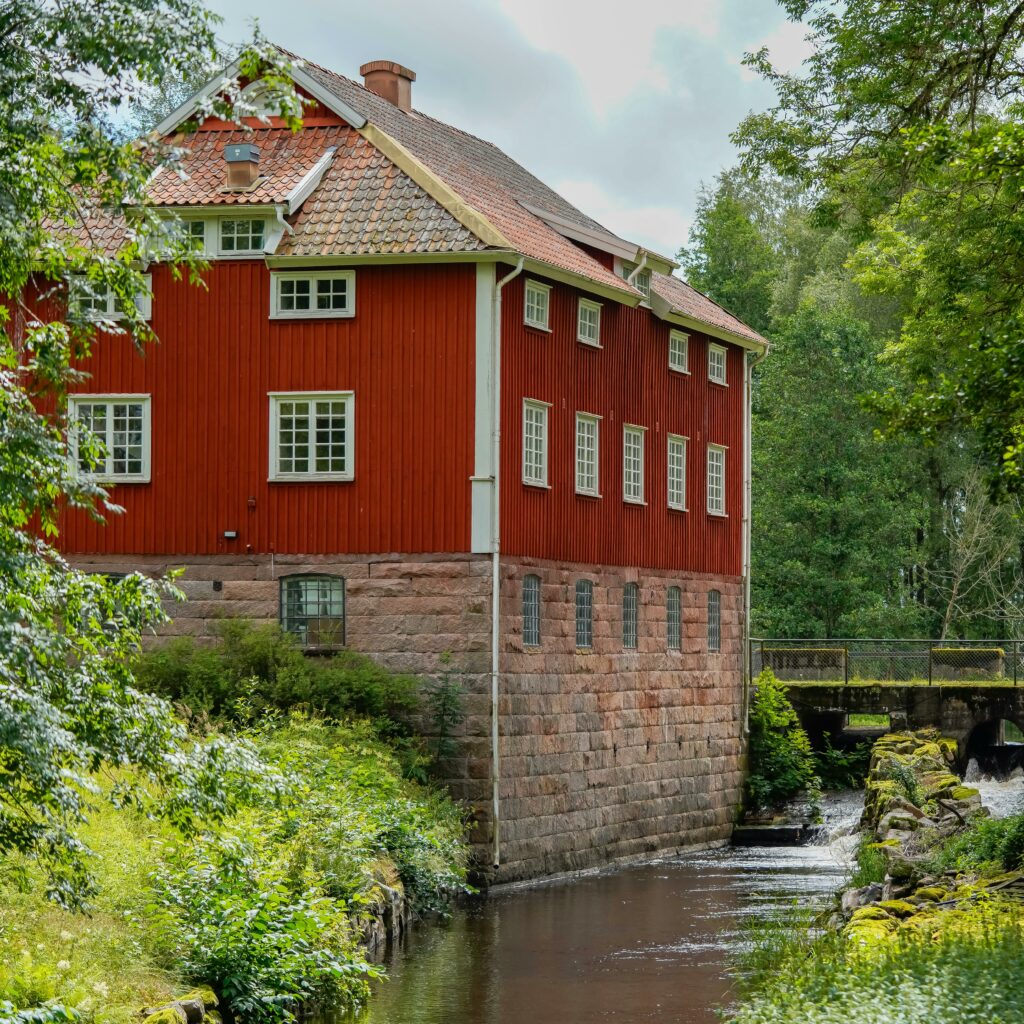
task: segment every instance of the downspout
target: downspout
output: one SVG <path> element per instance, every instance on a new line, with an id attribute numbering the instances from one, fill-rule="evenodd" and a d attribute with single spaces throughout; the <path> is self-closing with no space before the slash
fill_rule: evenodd
<path id="1" fill-rule="evenodd" d="M 497 282 L 493 296 L 491 353 L 493 418 L 492 435 L 492 466 L 493 478 L 492 501 L 492 579 L 491 668 L 491 730 L 492 766 L 492 866 L 500 866 L 500 783 L 499 710 L 500 574 L 500 459 L 501 425 L 501 327 L 502 291 L 505 285 L 522 273 L 525 258 L 521 256 L 515 268 Z"/>
<path id="2" fill-rule="evenodd" d="M 764 352 L 752 360 L 744 359 L 745 418 L 744 429 L 744 502 L 743 525 L 743 578 L 744 598 L 743 655 L 743 679 L 742 712 L 744 737 L 749 735 L 749 713 L 752 664 L 750 642 L 752 536 L 752 388 L 753 372 L 768 355 L 767 346 Z"/>

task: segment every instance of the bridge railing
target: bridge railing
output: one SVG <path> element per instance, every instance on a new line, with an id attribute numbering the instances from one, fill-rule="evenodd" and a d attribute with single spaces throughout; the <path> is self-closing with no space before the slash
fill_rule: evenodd
<path id="1" fill-rule="evenodd" d="M 1024 641 L 1011 640 L 945 641 L 882 638 L 864 639 L 797 639 L 755 638 L 750 641 L 750 664 L 753 677 L 768 667 L 780 680 L 836 682 L 864 684 L 869 683 L 933 684 L 958 682 L 979 685 L 1024 685 Z"/>

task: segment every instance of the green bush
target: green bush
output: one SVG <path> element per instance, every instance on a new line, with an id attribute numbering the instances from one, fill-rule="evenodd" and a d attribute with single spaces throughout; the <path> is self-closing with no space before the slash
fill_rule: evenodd
<path id="1" fill-rule="evenodd" d="M 884 853 L 874 845 L 869 836 L 863 836 L 859 842 L 854 861 L 854 868 L 848 883 L 850 887 L 859 888 L 874 883 L 879 883 L 885 880 L 888 869 L 888 861 Z"/>
<path id="2" fill-rule="evenodd" d="M 1005 870 L 1015 870 L 1024 868 L 1024 814 L 998 819 L 977 816 L 971 820 L 967 827 L 949 840 L 935 857 L 933 866 L 936 870 L 953 869 L 961 871 L 978 871 L 982 873 Z"/>
<path id="3" fill-rule="evenodd" d="M 862 788 L 868 771 L 871 754 L 871 742 L 863 741 L 848 750 L 832 746 L 830 735 L 826 733 L 824 739 L 824 750 L 814 752 L 815 771 L 824 789 L 839 789 Z"/>
<path id="4" fill-rule="evenodd" d="M 140 687 L 188 708 L 194 716 L 207 716 L 215 721 L 245 724 L 303 707 L 332 719 L 354 714 L 369 717 L 377 721 L 384 735 L 408 735 L 407 716 L 416 708 L 419 682 L 414 676 L 389 672 L 365 656 L 348 650 L 329 656 L 306 657 L 290 635 L 275 625 L 255 626 L 244 620 L 224 619 L 218 626 L 218 643 L 205 645 L 183 637 L 140 655 L 135 676 Z"/>
<path id="5" fill-rule="evenodd" d="M 785 689 L 770 670 L 764 670 L 755 681 L 750 717 L 750 757 L 747 791 L 749 802 L 756 807 L 774 807 L 801 792 L 809 792 L 814 799 L 820 789 L 820 783 L 815 773 L 815 762 L 808 737 L 799 724 L 797 716 L 786 695 Z"/>

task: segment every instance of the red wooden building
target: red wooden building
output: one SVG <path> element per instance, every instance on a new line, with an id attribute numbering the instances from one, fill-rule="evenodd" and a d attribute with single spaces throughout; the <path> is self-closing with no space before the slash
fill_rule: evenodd
<path id="1" fill-rule="evenodd" d="M 125 512 L 101 524 L 69 511 L 61 541 L 76 563 L 104 571 L 187 569 L 172 631 L 207 636 L 223 614 L 278 621 L 312 651 L 346 644 L 405 671 L 457 671 L 467 694 L 462 754 L 452 765 L 452 788 L 476 808 L 480 860 L 504 880 L 725 839 L 740 792 L 748 497 L 750 365 L 766 346 L 757 334 L 673 275 L 676 263 L 605 231 L 493 146 L 412 108 L 412 72 L 388 61 L 366 64 L 364 86 L 313 64 L 299 62 L 295 86 L 313 101 L 301 132 L 253 119 L 250 133 L 211 118 L 186 139 L 185 177 L 162 172 L 151 182 L 152 203 L 178 214 L 211 262 L 204 289 L 173 279 L 169 267 L 154 265 L 146 306 L 159 341 L 140 357 L 128 340 L 109 336 L 96 346 L 70 410 L 107 441 L 107 462 L 95 468 Z M 197 111 L 203 91 L 159 126 L 168 135 Z"/>

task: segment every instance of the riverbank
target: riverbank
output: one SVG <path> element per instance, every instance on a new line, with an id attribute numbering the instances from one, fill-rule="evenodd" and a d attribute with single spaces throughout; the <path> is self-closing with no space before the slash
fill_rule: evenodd
<path id="1" fill-rule="evenodd" d="M 956 1024 L 967 1021 L 1003 1024 L 1019 1021 L 1024 997 L 1024 974 L 1019 967 L 1024 951 L 1024 911 L 1017 891 L 1023 887 L 1024 815 L 994 820 L 981 810 L 979 793 L 950 771 L 956 747 L 935 734 L 883 736 L 873 750 L 854 877 L 831 911 L 804 922 L 782 921 L 761 931 L 748 958 L 740 1005 L 731 1019 L 735 1024 Z"/>
<path id="2" fill-rule="evenodd" d="M 234 731 L 230 741 L 247 749 L 256 778 L 239 779 L 238 808 L 218 825 L 189 832 L 186 807 L 173 815 L 164 807 L 116 807 L 98 800 L 80 837 L 96 854 L 91 860 L 98 887 L 89 916 L 62 910 L 45 898 L 40 873 L 28 862 L 5 861 L 0 876 L 0 1000 L 17 1007 L 62 1006 L 97 1024 L 138 1022 L 141 1009 L 163 1007 L 201 985 L 212 989 L 220 1006 L 209 1017 L 241 1015 L 249 1022 L 281 1020 L 301 1005 L 352 1006 L 365 999 L 373 972 L 365 944 L 401 923 L 406 907 L 415 912 L 432 909 L 465 884 L 462 812 L 441 793 L 405 778 L 397 755 L 367 719 L 332 723 L 304 716 L 266 717 L 263 724 Z M 119 783 L 117 772 L 107 770 L 93 780 L 106 790 Z M 184 1024 L 178 1008 L 158 1017 L 162 1024 Z M 214 1009 L 208 994 L 202 1010 Z"/>

